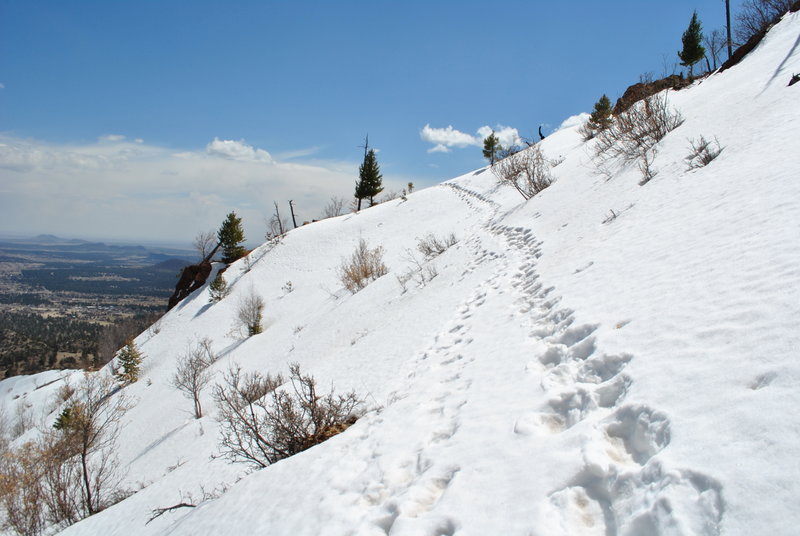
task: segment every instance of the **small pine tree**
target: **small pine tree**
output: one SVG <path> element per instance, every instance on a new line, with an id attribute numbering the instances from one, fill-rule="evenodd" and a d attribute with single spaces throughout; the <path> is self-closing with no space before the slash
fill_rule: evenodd
<path id="1" fill-rule="evenodd" d="M 217 233 L 217 237 L 222 247 L 223 255 L 222 261 L 228 264 L 234 262 L 244 256 L 247 252 L 245 248 L 241 245 L 245 242 L 244 232 L 241 223 L 241 218 L 237 217 L 235 212 L 231 212 L 227 216 Z"/>
<path id="2" fill-rule="evenodd" d="M 79 427 L 84 420 L 85 416 L 85 409 L 83 405 L 79 403 L 73 403 L 61 411 L 54 424 L 53 428 L 60 431 L 67 431 Z"/>
<path id="3" fill-rule="evenodd" d="M 223 276 L 222 272 L 218 272 L 216 276 L 209 285 L 210 302 L 212 303 L 219 302 L 229 294 L 230 290 Z"/>
<path id="4" fill-rule="evenodd" d="M 497 137 L 493 131 L 488 137 L 484 139 L 483 156 L 490 161 L 490 165 L 494 165 L 497 158 L 498 153 L 503 150 L 502 146 L 501 146 Z"/>
<path id="5" fill-rule="evenodd" d="M 589 128 L 595 131 L 603 130 L 609 127 L 612 122 L 612 107 L 609 99 L 604 93 L 601 98 L 595 103 L 594 108 L 588 123 Z"/>
<path id="6" fill-rule="evenodd" d="M 119 364 L 122 370 L 117 375 L 119 379 L 127 383 L 133 383 L 139 380 L 140 365 L 144 357 L 133 340 L 129 340 L 123 348 L 119 352 L 117 358 Z"/>
<path id="7" fill-rule="evenodd" d="M 361 203 L 363 199 L 369 199 L 371 207 L 374 203 L 374 197 L 383 191 L 382 180 L 382 175 L 376 158 L 374 149 L 370 149 L 365 152 L 364 160 L 359 169 L 359 179 L 356 184 L 355 196 L 358 201 L 357 211 L 361 209 Z"/>
<path id="8" fill-rule="evenodd" d="M 693 65 L 702 59 L 705 55 L 705 48 L 701 45 L 703 38 L 701 24 L 695 11 L 688 27 L 682 36 L 683 49 L 677 53 L 681 61 L 681 65 L 689 68 L 689 76 L 692 77 Z"/>

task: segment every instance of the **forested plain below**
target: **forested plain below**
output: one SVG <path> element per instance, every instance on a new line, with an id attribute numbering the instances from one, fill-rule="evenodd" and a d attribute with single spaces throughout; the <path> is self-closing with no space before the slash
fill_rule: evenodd
<path id="1" fill-rule="evenodd" d="M 0 239 L 0 378 L 21 374 L 29 374 L 52 368 L 94 367 L 108 360 L 118 339 L 130 331 L 132 336 L 151 323 L 162 313 L 182 267 L 195 259 L 193 252 L 187 249 L 146 247 L 138 245 L 109 245 L 104 243 L 40 235 L 25 239 Z"/>

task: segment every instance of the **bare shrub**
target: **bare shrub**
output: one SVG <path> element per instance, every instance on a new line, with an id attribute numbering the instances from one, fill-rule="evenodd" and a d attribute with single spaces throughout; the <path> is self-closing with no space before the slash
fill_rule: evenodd
<path id="1" fill-rule="evenodd" d="M 353 391 L 344 395 L 336 395 L 332 389 L 326 396 L 318 394 L 315 378 L 301 373 L 299 365 L 293 364 L 290 368 L 290 384 L 279 388 L 284 383 L 282 376 L 263 375 L 257 372 L 243 374 L 240 368 L 232 368 L 224 375 L 222 383 L 215 386 L 214 397 L 218 406 L 221 425 L 221 446 L 224 454 L 233 461 L 248 463 L 257 467 L 265 467 L 277 461 L 307 449 L 341 432 L 356 420 L 355 410 L 362 403 Z"/>
<path id="2" fill-rule="evenodd" d="M 611 125 L 598 133 L 596 137 L 595 156 L 605 159 L 620 158 L 627 162 L 633 162 L 641 158 L 642 154 L 654 146 L 671 131 L 683 123 L 683 118 L 677 111 L 673 111 L 669 106 L 666 93 L 650 96 L 635 104 L 615 117 Z"/>
<path id="3" fill-rule="evenodd" d="M 244 329 L 248 336 L 256 335 L 262 332 L 263 309 L 265 305 L 263 299 L 258 295 L 251 291 L 251 293 L 240 300 L 237 312 L 237 320 L 239 327 Z"/>
<path id="4" fill-rule="evenodd" d="M 446 237 L 441 239 L 437 237 L 432 233 L 428 233 L 425 237 L 418 239 L 417 244 L 417 250 L 427 259 L 431 259 L 441 254 L 450 247 L 456 244 L 458 240 L 453 233 Z"/>
<path id="5" fill-rule="evenodd" d="M 438 275 L 438 271 L 433 263 L 421 261 L 417 258 L 411 250 L 406 250 L 406 254 L 405 258 L 411 263 L 411 268 L 402 274 L 396 276 L 404 294 L 408 289 L 408 283 L 414 281 L 418 287 L 423 287 Z M 434 257 L 426 258 L 428 262 Z"/>
<path id="6" fill-rule="evenodd" d="M 82 514 L 91 515 L 110 505 L 115 494 L 118 483 L 117 462 L 115 455 L 116 443 L 119 433 L 120 420 L 129 407 L 128 399 L 120 392 L 114 393 L 116 387 L 111 377 L 100 377 L 95 374 L 86 374 L 82 382 L 77 386 L 75 396 L 59 417 L 53 428 L 58 431 L 57 439 L 66 454 L 73 454 L 72 458 L 78 462 L 80 479 Z"/>
<path id="7" fill-rule="evenodd" d="M 375 204 L 385 203 L 402 197 L 405 195 L 402 191 L 392 190 L 384 191 L 381 197 Z"/>
<path id="8" fill-rule="evenodd" d="M 194 248 L 198 253 L 201 260 L 205 259 L 214 249 L 218 243 L 217 238 L 216 230 L 208 230 L 210 231 L 201 232 L 194 238 L 193 245 Z"/>
<path id="9" fill-rule="evenodd" d="M 323 218 L 329 218 L 336 217 L 342 215 L 346 200 L 344 198 L 333 196 L 335 197 L 331 197 L 328 203 L 323 210 Z"/>
<path id="10" fill-rule="evenodd" d="M 653 166 L 653 162 L 657 153 L 654 148 L 643 152 L 639 160 L 638 167 L 640 171 L 642 178 L 639 183 L 640 185 L 644 185 L 657 175 L 658 171 Z"/>
<path id="11" fill-rule="evenodd" d="M 773 20 L 787 12 L 792 6 L 794 0 L 745 0 L 740 7 L 736 17 L 736 24 L 734 32 L 738 44 L 744 44 L 753 36 L 763 32 L 767 30 Z"/>
<path id="12" fill-rule="evenodd" d="M 354 294 L 364 288 L 371 282 L 388 273 L 388 269 L 383 262 L 383 248 L 379 246 L 375 248 L 370 249 L 366 240 L 361 238 L 356 249 L 350 257 L 344 259 L 338 270 L 338 274 L 341 281 L 347 290 Z"/>
<path id="13" fill-rule="evenodd" d="M 34 424 L 33 413 L 32 415 L 31 407 L 23 400 L 19 400 L 15 408 L 14 423 L 11 429 L 11 434 L 12 438 L 16 438 L 22 436 L 24 433 L 33 428 Z"/>
<path id="14" fill-rule="evenodd" d="M 685 158 L 689 170 L 701 168 L 707 165 L 717 157 L 722 152 L 723 148 L 716 137 L 713 142 L 707 140 L 701 135 L 698 140 L 690 140 L 690 154 Z"/>
<path id="15" fill-rule="evenodd" d="M 595 137 L 595 132 L 589 125 L 588 121 L 579 126 L 578 132 L 581 136 L 584 141 L 589 141 Z"/>
<path id="16" fill-rule="evenodd" d="M 550 164 L 537 144 L 530 148 L 513 154 L 495 163 L 492 167 L 492 171 L 501 183 L 512 185 L 525 199 L 529 199 L 549 186 L 552 182 L 552 177 L 550 173 Z"/>
<path id="17" fill-rule="evenodd" d="M 69 399 L 52 429 L 44 431 L 37 440 L 9 449 L 0 456 L 0 507 L 3 511 L 3 527 L 24 535 L 37 535 L 47 530 L 63 528 L 83 518 L 98 512 L 117 501 L 120 497 L 118 467 L 115 452 L 120 420 L 129 406 L 123 393 L 113 393 L 117 387 L 112 377 L 87 374 Z"/>
<path id="18" fill-rule="evenodd" d="M 595 154 L 595 162 L 599 170 L 608 170 L 607 165 L 610 160 L 618 159 L 625 163 L 637 162 L 642 175 L 640 184 L 644 184 L 654 177 L 656 172 L 652 166 L 653 161 L 657 153 L 655 146 L 671 131 L 683 123 L 682 115 L 670 108 L 666 93 L 650 96 L 638 102 L 615 117 L 611 126 L 599 132 L 596 137 Z"/>
<path id="19" fill-rule="evenodd" d="M 42 485 L 43 469 L 39 462 L 38 449 L 33 443 L 27 443 L 20 447 L 3 453 L 0 457 L 0 504 L 4 513 L 2 525 L 4 529 L 14 531 L 23 536 L 37 536 L 41 534 L 46 525 L 46 514 L 44 506 Z"/>
<path id="20" fill-rule="evenodd" d="M 211 339 L 203 339 L 184 353 L 178 360 L 177 368 L 172 378 L 172 385 L 181 391 L 185 396 L 193 401 L 195 418 L 199 419 L 203 416 L 200 396 L 201 392 L 210 382 L 212 377 L 207 367 L 216 359 L 210 349 Z"/>
<path id="21" fill-rule="evenodd" d="M 727 43 L 726 33 L 724 29 L 718 28 L 703 36 L 703 44 L 707 52 L 707 63 L 710 56 L 711 64 L 708 66 L 710 70 L 716 70 L 721 57 L 721 55 Z"/>

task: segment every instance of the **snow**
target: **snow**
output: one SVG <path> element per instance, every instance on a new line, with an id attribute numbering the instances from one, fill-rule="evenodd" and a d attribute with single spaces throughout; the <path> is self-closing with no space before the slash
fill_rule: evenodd
<path id="1" fill-rule="evenodd" d="M 740 65 L 668 96 L 686 121 L 659 144 L 655 178 L 642 187 L 635 164 L 608 179 L 594 171 L 590 142 L 582 142 L 574 117 L 540 144 L 547 157 L 564 160 L 552 170 L 557 182 L 527 203 L 483 169 L 375 207 L 292 230 L 279 245 L 265 244 L 224 273 L 233 293 L 218 304 L 209 304 L 207 288 L 195 293 L 135 340 L 146 356 L 140 380 L 124 390 L 137 401 L 125 418 L 118 451 L 133 496 L 63 531 L 69 535 L 160 534 L 413 535 L 674 535 L 795 534 L 800 521 L 799 408 L 800 352 L 800 164 L 797 86 L 785 86 L 792 73 L 800 71 L 800 14 L 788 15 Z M 344 434 L 257 472 L 219 456 L 218 429 L 210 388 L 203 392 L 204 418 L 192 419 L 192 404 L 169 384 L 179 356 L 203 336 L 211 338 L 219 359 L 211 368 L 218 377 L 234 362 L 250 370 L 285 374 L 291 362 L 338 391 L 356 390 L 366 400 L 366 414 Z M 56 417 L 60 372 L 0 381 L 0 398 L 10 416 L 19 403 L 30 405 L 43 427 Z M 361 238 L 384 249 L 389 273 L 352 296 L 339 283 L 336 269 Z M 452 232 L 460 241 L 431 262 L 439 274 L 423 286 L 410 282 L 405 292 L 395 277 L 412 268 L 417 240 L 430 232 L 442 238 Z M 266 301 L 264 333 L 245 339 L 235 335 L 234 321 L 238 300 L 255 292 Z M 706 168 L 686 171 L 687 139 L 718 137 L 724 151 Z M 187 501 L 198 507 L 173 510 L 147 524 L 152 510 Z"/>

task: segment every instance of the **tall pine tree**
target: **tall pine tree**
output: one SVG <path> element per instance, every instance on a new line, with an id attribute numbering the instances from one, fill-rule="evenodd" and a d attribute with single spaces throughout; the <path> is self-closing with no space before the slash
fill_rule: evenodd
<path id="1" fill-rule="evenodd" d="M 683 49 L 677 53 L 681 61 L 681 65 L 685 66 L 689 68 L 689 76 L 692 77 L 693 73 L 693 65 L 702 59 L 705 55 L 705 48 L 701 45 L 703 37 L 701 24 L 695 11 L 688 27 L 682 36 Z"/>
<path id="2" fill-rule="evenodd" d="M 241 223 L 241 218 L 237 217 L 235 212 L 230 212 L 227 216 L 217 233 L 217 238 L 221 245 L 223 253 L 222 261 L 229 264 L 244 256 L 247 252 L 245 248 L 241 245 L 245 240 L 243 229 Z"/>
<path id="3" fill-rule="evenodd" d="M 357 210 L 361 210 L 361 203 L 363 199 L 369 199 L 371 207 L 374 203 L 374 197 L 383 191 L 382 180 L 382 175 L 373 149 L 368 149 L 368 137 L 365 146 L 365 153 L 364 160 L 359 169 L 359 179 L 356 183 L 355 196 L 358 201 Z"/>
<path id="4" fill-rule="evenodd" d="M 595 131 L 603 130 L 609 127 L 612 121 L 612 107 L 609 99 L 604 93 L 601 98 L 595 103 L 594 108 L 588 123 L 589 128 Z"/>
<path id="5" fill-rule="evenodd" d="M 484 139 L 483 156 L 490 161 L 490 165 L 494 165 L 497 155 L 502 149 L 498 138 L 493 131 L 489 136 Z"/>

